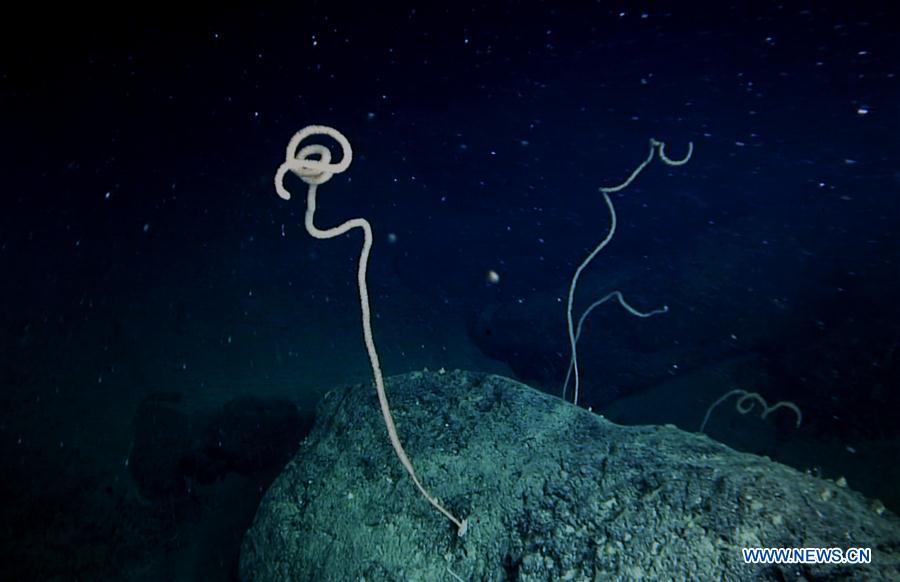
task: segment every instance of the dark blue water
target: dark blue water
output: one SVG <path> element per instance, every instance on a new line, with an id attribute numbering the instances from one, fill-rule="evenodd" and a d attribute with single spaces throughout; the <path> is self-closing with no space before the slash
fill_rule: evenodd
<path id="1" fill-rule="evenodd" d="M 896 512 L 900 507 L 900 251 L 900 92 L 897 13 L 885 3 L 735 3 L 718 7 L 682 4 L 486 2 L 448 8 L 315 5 L 282 11 L 263 9 L 160 14 L 82 11 L 14 14 L 0 25 L 0 380 L 0 577 L 7 579 L 234 579 L 240 541 L 261 496 L 313 422 L 316 399 L 334 385 L 371 380 L 359 327 L 355 272 L 361 234 L 317 242 L 303 228 L 306 184 L 289 175 L 290 202 L 277 198 L 272 181 L 292 134 L 308 124 L 328 124 L 349 137 L 355 155 L 351 167 L 320 188 L 316 224 L 322 228 L 365 216 L 376 234 L 368 273 L 376 338 L 387 375 L 428 367 L 465 368 L 505 374 L 560 395 L 570 359 L 565 300 L 574 270 L 608 232 L 611 217 L 597 188 L 619 184 L 646 158 L 650 138 L 661 139 L 674 159 L 695 147 L 689 163 L 674 168 L 655 160 L 613 200 L 618 216 L 617 234 L 582 275 L 575 301 L 575 319 L 595 300 L 617 289 L 640 311 L 670 306 L 667 314 L 639 320 L 612 303 L 591 312 L 579 341 L 580 403 L 627 424 L 668 423 L 696 432 L 712 402 L 735 388 L 797 405 L 803 422 L 789 409 L 740 415 L 731 398 L 714 409 L 705 430 L 712 438 L 848 484 Z"/>

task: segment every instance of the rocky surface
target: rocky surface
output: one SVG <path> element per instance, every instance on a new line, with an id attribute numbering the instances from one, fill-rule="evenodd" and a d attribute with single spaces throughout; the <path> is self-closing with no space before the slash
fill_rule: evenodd
<path id="1" fill-rule="evenodd" d="M 387 379 L 388 392 L 400 435 L 422 481 L 455 515 L 469 519 L 468 532 L 460 538 L 450 522 L 431 508 L 414 487 L 390 447 L 372 386 L 362 385 L 334 389 L 322 400 L 314 429 L 295 457 L 265 496 L 241 549 L 242 580 L 627 580 L 648 579 L 757 580 L 900 580 L 900 519 L 840 483 L 819 479 L 760 457 L 739 453 L 705 437 L 669 427 L 623 427 L 507 378 L 473 373 L 440 371 L 408 374 Z M 820 565 L 812 564 L 750 565 L 743 562 L 741 547 L 871 547 L 871 565 Z"/>

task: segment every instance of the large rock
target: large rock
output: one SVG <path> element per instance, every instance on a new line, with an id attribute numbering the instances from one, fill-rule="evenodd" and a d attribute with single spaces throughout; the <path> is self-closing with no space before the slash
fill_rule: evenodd
<path id="1" fill-rule="evenodd" d="M 582 580 L 695 579 L 699 580 L 900 579 L 900 519 L 849 489 L 756 456 L 738 453 L 701 435 L 666 427 L 623 427 L 507 378 L 463 372 L 422 373 L 391 377 L 386 384 L 400 435 L 423 483 L 457 516 L 469 518 L 468 533 L 460 539 L 449 521 L 433 510 L 416 490 L 391 449 L 372 386 L 362 385 L 333 390 L 321 402 L 317 423 L 297 455 L 267 493 L 243 542 L 240 577 L 245 580 Z M 872 563 L 867 565 L 750 565 L 743 563 L 741 547 L 872 547 Z"/>

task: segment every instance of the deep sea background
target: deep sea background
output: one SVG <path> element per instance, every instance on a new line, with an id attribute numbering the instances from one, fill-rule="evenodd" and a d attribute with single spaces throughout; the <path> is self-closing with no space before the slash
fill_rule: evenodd
<path id="1" fill-rule="evenodd" d="M 606 234 L 610 219 L 597 187 L 618 184 L 646 157 L 649 138 L 661 139 L 676 159 L 694 142 L 693 159 L 677 169 L 654 162 L 615 201 L 619 222 L 617 235 L 582 276 L 575 311 L 617 288 L 639 309 L 670 306 L 668 314 L 636 320 L 611 303 L 590 315 L 579 344 L 583 405 L 626 424 L 668 423 L 696 432 L 710 404 L 731 389 L 757 391 L 770 402 L 793 401 L 804 413 L 801 425 L 789 411 L 739 415 L 730 400 L 715 409 L 704 432 L 726 444 L 837 480 L 900 512 L 900 21 L 891 3 L 801 2 L 499 2 L 471 3 L 294 3 L 291 8 L 127 11 L 123 8 L 10 9 L 0 30 L 0 579 L 236 579 L 239 543 L 261 496 L 313 422 L 316 400 L 333 386 L 370 379 L 359 327 L 355 266 L 361 240 L 359 231 L 331 241 L 314 241 L 303 229 L 304 184 L 291 176 L 292 201 L 280 201 L 271 182 L 292 133 L 309 124 L 331 125 L 347 135 L 355 151 L 351 168 L 321 187 L 316 222 L 321 228 L 365 216 L 376 231 L 369 273 L 375 335 L 387 375 L 420 369 L 459 368 L 504 374 L 559 395 L 569 359 L 564 313 L 568 284 L 576 267 Z"/>

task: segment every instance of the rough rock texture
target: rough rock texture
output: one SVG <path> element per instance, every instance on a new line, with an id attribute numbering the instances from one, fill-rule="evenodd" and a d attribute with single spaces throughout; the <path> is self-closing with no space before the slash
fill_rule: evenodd
<path id="1" fill-rule="evenodd" d="M 667 427 L 623 427 L 507 378 L 463 372 L 424 373 L 389 378 L 388 391 L 401 437 L 422 481 L 455 515 L 469 518 L 469 532 L 463 537 L 419 495 L 391 450 L 372 387 L 364 385 L 335 389 L 323 399 L 313 431 L 265 497 L 241 548 L 242 580 L 635 580 L 642 579 L 755 580 L 900 579 L 900 520 L 851 490 L 762 458 L 737 452 L 702 436 Z M 871 565 L 747 565 L 742 561 L 741 547 L 872 547 Z"/>

